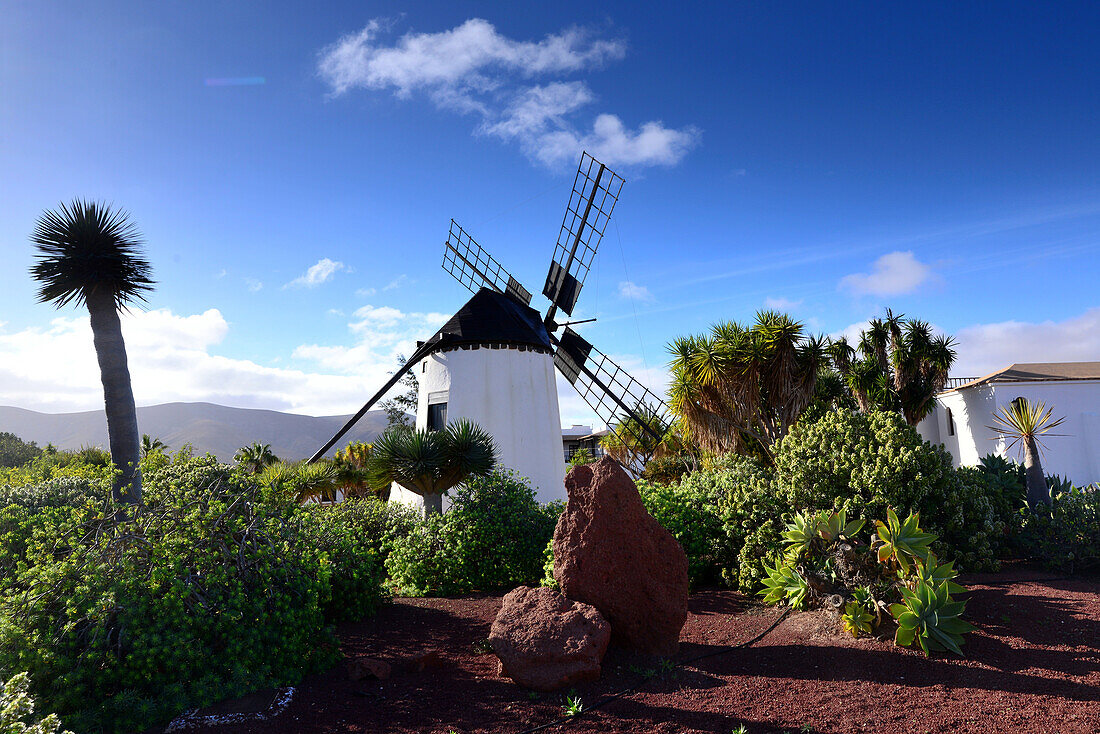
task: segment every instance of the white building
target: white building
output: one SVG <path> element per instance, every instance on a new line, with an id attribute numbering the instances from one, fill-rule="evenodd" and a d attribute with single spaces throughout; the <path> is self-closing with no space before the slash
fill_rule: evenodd
<path id="1" fill-rule="evenodd" d="M 992 429 L 994 414 L 1020 396 L 1033 404 L 1041 401 L 1053 409 L 1053 418 L 1065 417 L 1065 422 L 1053 432 L 1064 435 L 1044 438 L 1043 469 L 1048 474 L 1059 474 L 1079 486 L 1100 481 L 1100 362 L 1071 362 L 1067 363 L 1019 363 L 982 378 L 956 381 L 961 383 L 938 395 L 936 408 L 917 428 L 923 438 L 934 443 L 941 443 L 953 456 L 955 466 L 974 466 L 983 456 L 994 453 L 1019 461 L 1015 446 L 1010 453 L 1006 448 L 1007 442 Z"/>
<path id="2" fill-rule="evenodd" d="M 541 502 L 566 498 L 564 483 L 565 466 L 552 345 L 539 313 L 509 297 L 488 289 L 481 289 L 427 342 L 434 346 L 414 369 L 420 385 L 416 422 L 417 429 L 437 429 L 456 419 L 467 418 L 495 437 L 499 464 L 528 479 Z M 421 497 L 394 483 L 390 498 L 422 506 Z"/>

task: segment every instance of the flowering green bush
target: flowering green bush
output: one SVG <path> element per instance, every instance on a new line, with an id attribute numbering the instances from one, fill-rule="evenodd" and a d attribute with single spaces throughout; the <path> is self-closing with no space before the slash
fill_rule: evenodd
<path id="1" fill-rule="evenodd" d="M 28 692 L 30 683 L 27 673 L 18 673 L 0 687 L 0 734 L 56 734 L 60 728 L 60 719 L 52 713 L 33 723 L 26 722 L 35 713 L 35 702 Z M 64 732 L 61 734 L 71 734 L 71 732 Z"/>
<path id="2" fill-rule="evenodd" d="M 945 449 L 929 444 L 895 412 L 861 414 L 844 411 L 832 411 L 813 424 L 796 424 L 775 453 L 775 493 L 782 504 L 795 511 L 845 510 L 849 517 L 870 520 L 885 516 L 888 507 L 920 513 L 923 526 L 940 537 L 933 549 L 943 558 L 954 560 L 965 570 L 995 570 L 1007 529 L 999 491 L 978 472 L 956 472 Z"/>
<path id="3" fill-rule="evenodd" d="M 107 502 L 32 509 L 14 504 L 0 511 L 0 674 L 29 671 L 47 705 L 78 731 L 138 731 L 184 710 L 267 686 L 295 681 L 304 673 L 333 662 L 337 653 L 327 620 L 372 611 L 382 599 L 380 562 L 347 516 L 332 521 L 312 511 L 265 504 L 248 476 L 209 457 L 181 459 L 146 472 L 143 508 L 122 508 Z"/>
<path id="4" fill-rule="evenodd" d="M 422 520 L 407 536 L 395 540 L 385 566 L 399 592 L 408 595 L 449 595 L 535 583 L 541 578 L 544 564 L 543 553 L 563 506 L 560 502 L 541 507 L 527 482 L 508 471 L 498 470 L 485 477 L 472 478 L 453 493 L 449 512 Z"/>
<path id="5" fill-rule="evenodd" d="M 718 511 L 717 493 L 705 482 L 686 482 L 682 485 L 653 483 L 641 479 L 636 483 L 643 502 L 648 511 L 682 546 L 688 558 L 689 581 L 694 585 L 718 582 L 724 564 L 725 542 L 722 521 Z"/>
<path id="6" fill-rule="evenodd" d="M 1022 508 L 1018 514 L 1019 529 L 1018 544 L 1024 556 L 1038 561 L 1051 568 L 1071 573 L 1100 565 L 1100 484 L 1084 488 L 1076 487 L 1052 493 L 1051 507 Z"/>

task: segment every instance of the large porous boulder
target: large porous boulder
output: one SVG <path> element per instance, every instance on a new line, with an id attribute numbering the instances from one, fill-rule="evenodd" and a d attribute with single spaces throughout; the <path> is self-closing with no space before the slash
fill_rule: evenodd
<path id="1" fill-rule="evenodd" d="M 610 626 L 592 605 L 570 601 L 554 589 L 535 587 L 519 587 L 505 595 L 502 607 L 491 628 L 489 642 L 500 662 L 498 674 L 509 677 L 522 686 L 543 691 L 551 691 L 585 681 L 599 679 L 602 659 L 610 640 Z"/>
<path id="2" fill-rule="evenodd" d="M 569 501 L 558 522 L 553 539 L 554 575 L 565 597 L 593 605 L 610 622 L 613 644 L 651 655 L 670 656 L 677 652 L 679 635 L 687 615 L 688 589 L 688 560 L 682 547 L 647 511 L 632 480 L 614 459 L 606 457 L 593 464 L 574 467 L 565 480 Z"/>

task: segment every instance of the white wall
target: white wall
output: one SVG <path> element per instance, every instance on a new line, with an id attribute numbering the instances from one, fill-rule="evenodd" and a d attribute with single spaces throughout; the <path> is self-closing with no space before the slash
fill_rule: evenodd
<path id="1" fill-rule="evenodd" d="M 497 447 L 499 464 L 529 479 L 541 502 L 566 498 L 564 483 L 565 468 L 554 366 L 551 355 L 531 351 L 479 348 L 434 353 L 414 368 L 420 385 L 416 424 L 418 429 L 426 427 L 428 402 L 432 395 L 446 394 L 448 423 L 465 417 L 493 435 Z M 420 497 L 396 485 L 391 489 L 391 498 L 415 504 L 422 504 Z"/>
<path id="2" fill-rule="evenodd" d="M 1043 469 L 1048 474 L 1059 474 L 1082 486 L 1100 481 L 1100 381 L 1053 381 L 1021 383 L 996 383 L 942 394 L 933 413 L 917 427 L 924 439 L 942 443 L 952 455 L 956 466 L 974 466 L 985 454 L 996 453 L 1019 461 L 1018 447 L 1007 450 L 1005 441 L 989 428 L 993 423 L 993 415 L 1017 397 L 1023 397 L 1031 403 L 1043 402 L 1053 409 L 1054 418 L 1065 416 L 1065 421 L 1054 433 L 1065 434 L 1044 439 Z M 948 407 L 953 413 L 957 430 L 955 436 L 949 436 L 946 424 Z"/>

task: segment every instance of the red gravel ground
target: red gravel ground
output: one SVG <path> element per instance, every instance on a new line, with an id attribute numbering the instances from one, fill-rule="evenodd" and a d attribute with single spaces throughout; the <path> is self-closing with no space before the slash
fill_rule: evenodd
<path id="1" fill-rule="evenodd" d="M 966 617 L 980 629 L 968 636 L 967 659 L 925 657 L 878 640 L 855 640 L 841 635 L 821 612 L 793 614 L 753 646 L 702 659 L 672 671 L 610 650 L 601 681 L 577 687 L 576 693 L 587 706 L 640 680 L 637 671 L 656 671 L 637 691 L 550 732 L 731 732 L 743 724 L 748 732 L 1039 732 L 1043 734 L 1100 732 L 1100 578 L 1059 578 L 1030 569 L 1020 568 L 994 575 L 973 575 L 963 580 L 972 588 Z M 287 709 L 271 721 L 209 729 L 224 734 L 251 732 L 516 732 L 560 718 L 562 694 L 531 694 L 496 676 L 496 659 L 481 646 L 500 605 L 499 596 L 478 596 L 456 599 L 399 599 L 368 622 L 342 626 L 338 633 L 346 656 L 371 656 L 395 663 L 391 679 L 351 682 L 343 666 L 305 680 Z M 693 594 L 678 660 L 690 658 L 750 639 L 779 615 L 732 591 L 703 591 Z M 438 651 L 442 663 L 417 673 L 402 668 L 401 661 L 428 651 Z"/>

